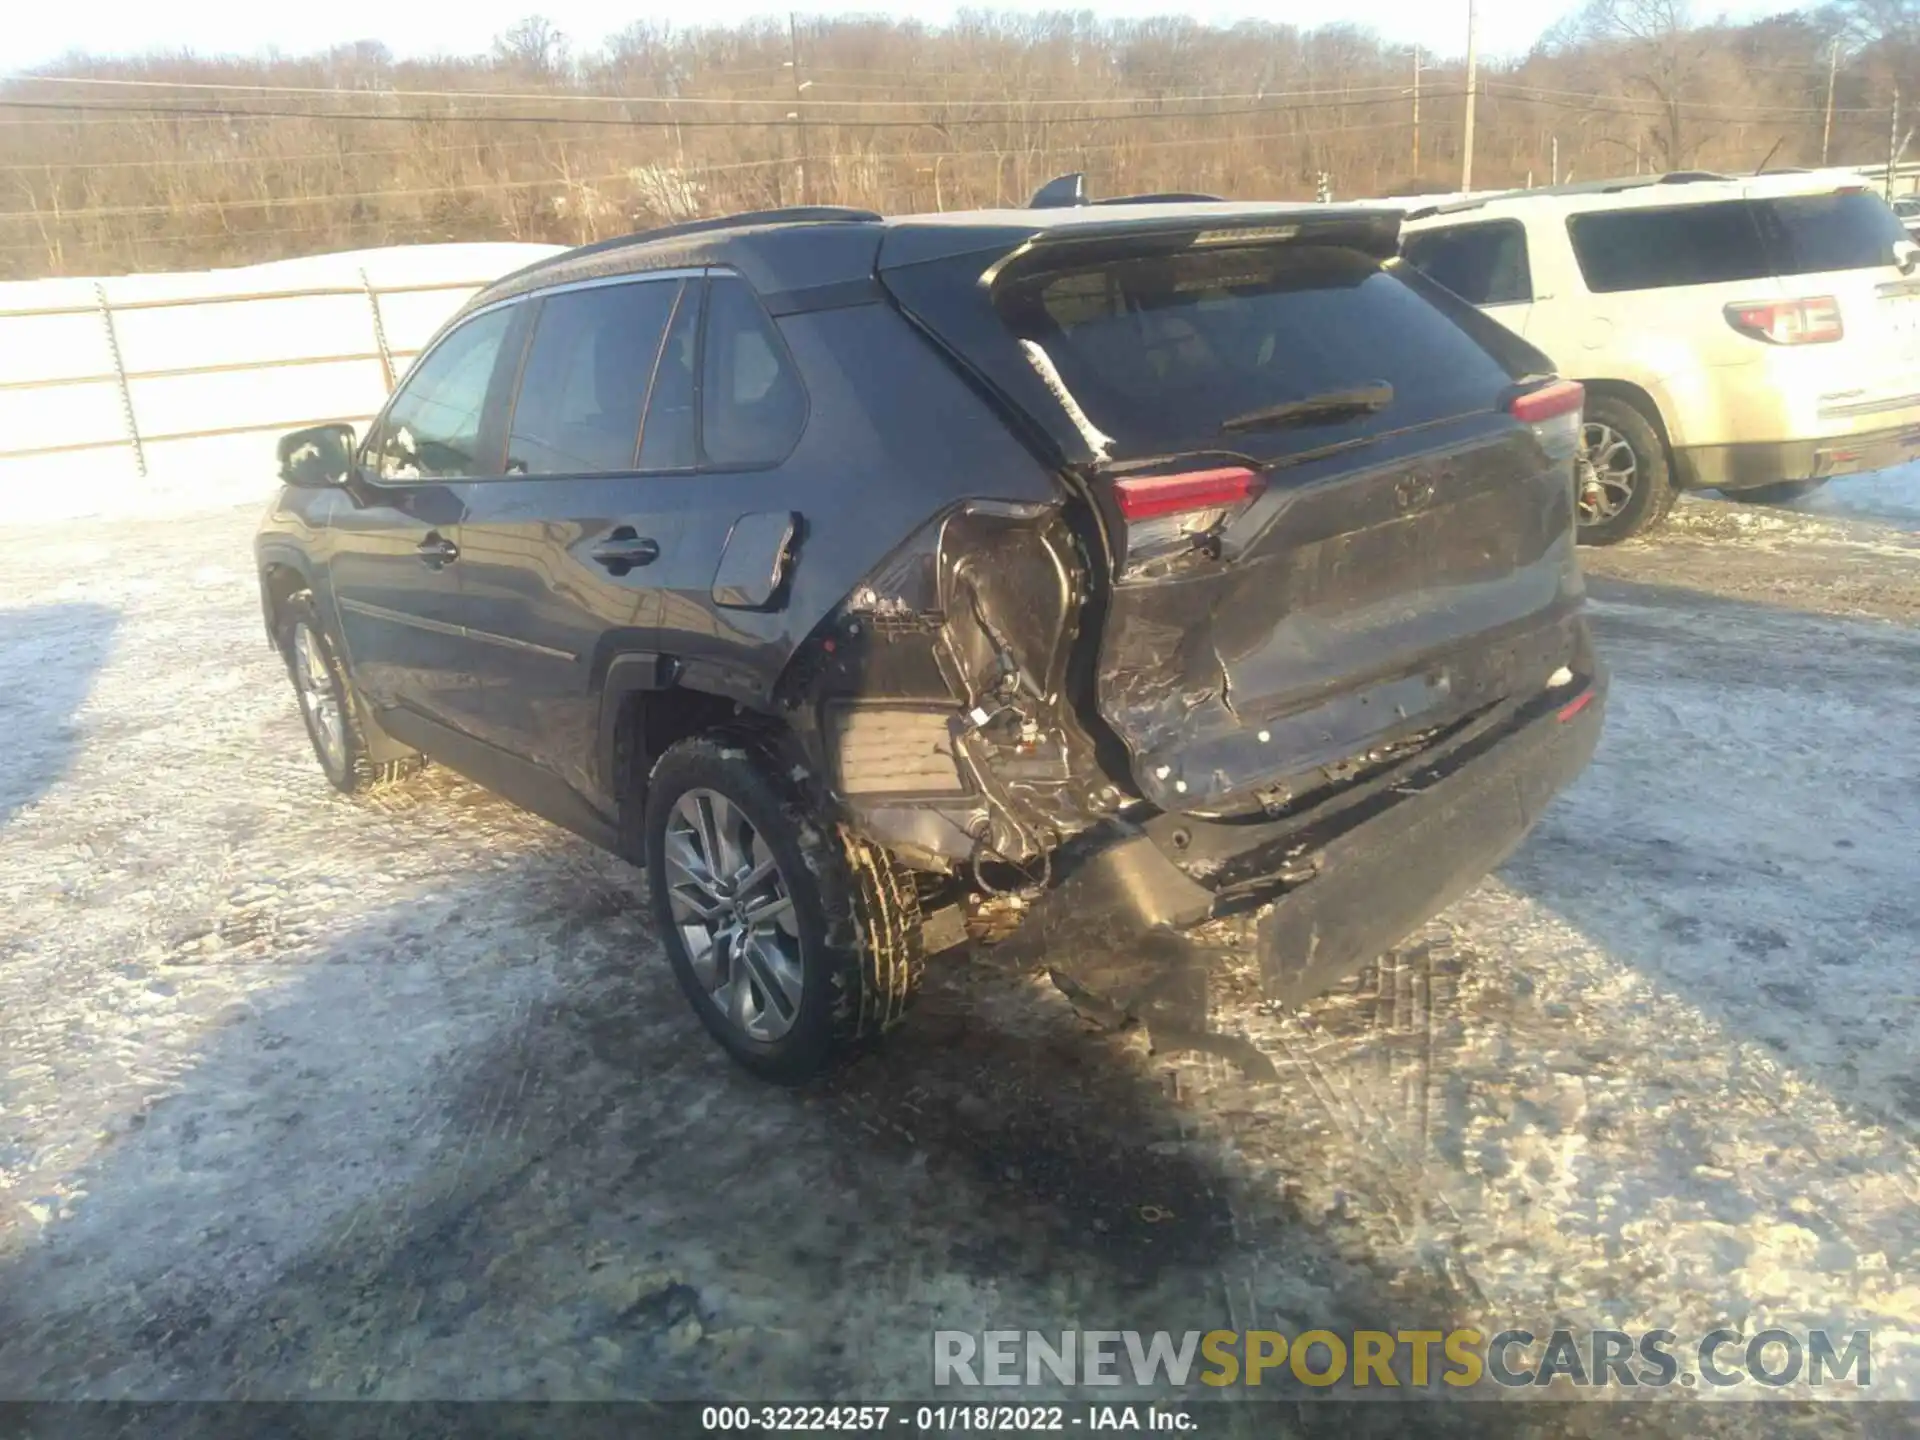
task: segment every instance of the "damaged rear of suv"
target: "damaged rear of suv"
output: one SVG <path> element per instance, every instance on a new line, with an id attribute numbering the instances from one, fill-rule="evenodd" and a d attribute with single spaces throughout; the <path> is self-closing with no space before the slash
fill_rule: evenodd
<path id="1" fill-rule="evenodd" d="M 768 1078 L 800 1079 L 897 1021 L 919 979 L 927 918 L 947 911 L 1018 963 L 1044 966 L 1081 1003 L 1171 1034 L 1205 1030 L 1205 966 L 1187 933 L 1216 917 L 1250 918 L 1267 993 L 1285 1003 L 1310 997 L 1390 947 L 1501 863 L 1594 750 L 1605 688 L 1582 617 L 1572 509 L 1582 396 L 1535 351 L 1397 260 L 1397 217 L 1359 210 L 1172 201 L 894 218 L 835 211 L 738 218 L 561 257 L 483 293 L 463 320 L 531 300 L 504 328 L 465 474 L 432 477 L 450 495 L 433 530 L 465 569 L 437 622 L 470 638 L 457 678 L 421 683 L 418 656 L 385 667 L 350 623 L 304 640 L 287 625 L 400 610 L 310 575 L 262 583 L 303 699 L 317 692 L 355 729 L 344 748 L 376 761 L 423 750 L 646 866 L 670 959 L 700 1018 L 737 1059 Z M 536 486 L 513 460 L 555 295 L 650 277 L 677 287 L 642 355 L 630 460 L 590 481 L 565 473 Z M 361 450 L 330 485 L 352 511 L 396 502 Z M 554 629 L 552 595 L 590 572 L 606 624 Z M 510 542 L 538 551 L 538 582 L 508 578 Z M 274 516 L 262 538 L 263 565 L 298 529 Z"/>

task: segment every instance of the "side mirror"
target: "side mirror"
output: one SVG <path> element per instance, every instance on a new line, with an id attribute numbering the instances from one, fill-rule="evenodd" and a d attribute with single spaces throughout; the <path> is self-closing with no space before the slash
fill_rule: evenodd
<path id="1" fill-rule="evenodd" d="M 304 488 L 324 488 L 344 485 L 351 471 L 356 437 L 352 425 L 333 423 L 303 429 L 284 435 L 278 443 L 279 475 L 283 484 Z"/>

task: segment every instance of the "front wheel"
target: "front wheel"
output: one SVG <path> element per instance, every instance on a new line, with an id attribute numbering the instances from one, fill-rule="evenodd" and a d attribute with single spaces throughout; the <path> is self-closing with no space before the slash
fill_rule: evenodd
<path id="1" fill-rule="evenodd" d="M 1609 394 L 1592 397 L 1586 407 L 1581 453 L 1577 466 L 1577 541 L 1592 545 L 1614 544 L 1653 527 L 1665 518 L 1675 499 L 1667 450 L 1656 428 L 1636 406 Z"/>
<path id="2" fill-rule="evenodd" d="M 405 778 L 421 770 L 425 760 L 416 753 L 383 762 L 372 759 L 356 696 L 310 591 L 299 591 L 285 601 L 278 618 L 279 647 L 287 665 L 304 724 L 317 759 L 329 782 L 342 793 L 355 794 Z"/>
<path id="3" fill-rule="evenodd" d="M 924 970 L 921 920 L 913 878 L 882 851 L 817 820 L 775 766 L 742 741 L 705 735 L 680 742 L 665 752 L 652 773 L 646 802 L 645 839 L 651 903 L 675 974 L 702 1024 L 738 1063 L 763 1078 L 789 1084 L 806 1080 L 852 1054 L 902 1019 Z"/>

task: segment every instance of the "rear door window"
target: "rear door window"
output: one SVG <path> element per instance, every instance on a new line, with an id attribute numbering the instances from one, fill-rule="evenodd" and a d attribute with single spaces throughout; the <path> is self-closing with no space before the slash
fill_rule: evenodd
<path id="1" fill-rule="evenodd" d="M 698 462 L 697 372 L 699 327 L 706 286 L 694 283 L 685 289 L 675 309 L 655 373 L 641 438 L 640 468 L 647 471 L 693 470 Z"/>
<path id="2" fill-rule="evenodd" d="M 640 438 L 640 419 L 668 323 L 681 288 L 680 282 L 656 280 L 557 292 L 542 301 L 513 413 L 508 445 L 507 473 L 531 475 L 596 475 L 634 470 Z"/>
<path id="3" fill-rule="evenodd" d="M 995 304 L 1015 336 L 1038 345 L 1093 426 L 1116 443 L 1116 452 L 1147 456 L 1221 447 L 1285 452 L 1491 407 L 1513 375 L 1415 286 L 1423 278 L 1344 247 L 1295 243 L 1125 255 L 1078 267 L 1054 268 L 1007 281 L 995 293 Z M 1222 432 L 1222 421 L 1267 407 L 1379 382 L 1392 386 L 1392 403 L 1372 415 L 1278 432 Z"/>
<path id="4" fill-rule="evenodd" d="M 1410 265 L 1472 304 L 1482 306 L 1527 302 L 1533 298 L 1524 226 L 1513 220 L 1436 228 L 1407 236 L 1402 251 Z"/>

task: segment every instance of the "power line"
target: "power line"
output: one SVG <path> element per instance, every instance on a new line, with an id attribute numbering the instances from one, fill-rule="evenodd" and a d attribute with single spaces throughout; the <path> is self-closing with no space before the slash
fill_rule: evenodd
<path id="1" fill-rule="evenodd" d="M 225 231 L 219 238 L 237 242 L 289 236 L 344 236 L 351 240 L 377 240 L 387 243 L 477 243 L 471 240 L 457 240 L 444 222 L 413 220 L 342 220 L 324 224 Z M 204 245 L 211 237 L 204 232 L 164 234 L 142 234 L 131 237 L 141 245 L 175 247 Z M 0 244 L 0 253 L 15 254 L 31 252 L 45 253 L 49 247 L 46 241 Z M 85 242 L 74 242 L 71 248 L 85 249 Z M 502 229 L 505 222 L 495 222 L 494 228 Z M 463 226 L 471 234 L 472 221 Z M 130 238 L 122 234 L 116 240 Z"/>
<path id="2" fill-rule="evenodd" d="M 500 192 L 542 187 L 577 188 L 630 180 L 635 167 L 600 175 L 570 178 L 556 176 L 427 187 L 392 188 L 372 191 L 185 201 L 175 204 L 96 207 L 53 215 L 33 210 L 0 212 L 0 221 L 12 220 L 77 224 L 97 219 L 180 214 L 189 211 L 244 212 L 288 207 Z M 1040 153 L 1061 156 L 1267 142 L 1301 138 L 1296 131 L 1270 131 L 1244 135 L 1216 135 L 1162 140 L 1060 145 Z M 936 151 L 859 151 L 807 157 L 820 163 L 889 163 L 943 159 L 992 158 L 989 152 L 978 150 L 940 150 Z M 793 164 L 793 156 L 770 157 L 686 167 L 660 167 L 674 177 L 694 177 Z M 1314 139 L 1334 135 L 1404 129 L 1410 121 L 1394 121 L 1314 130 Z"/>
<path id="3" fill-rule="evenodd" d="M 222 119 L 292 119 L 327 122 L 376 123 L 473 123 L 594 126 L 627 128 L 650 125 L 713 129 L 784 127 L 785 115 L 763 119 L 473 114 L 421 112 L 343 112 L 288 110 L 259 107 L 183 106 L 105 103 L 89 101 L 35 101 L 0 99 L 0 108 L 151 118 Z M 1078 124 L 1152 123 L 1186 119 L 1211 120 L 1242 115 L 1295 113 L 1391 104 L 1393 100 L 1385 98 L 1329 98 L 1310 104 L 1253 105 L 1207 110 L 1169 110 L 1114 114 L 1084 114 L 1019 117 L 946 116 L 912 119 L 825 118 L 818 123 L 848 128 L 897 129 L 976 127 L 1025 123 Z"/>
<path id="4" fill-rule="evenodd" d="M 1488 82 L 1488 87 L 1508 93 L 1510 97 L 1531 100 L 1558 108 L 1606 110 L 1610 108 L 1616 113 L 1656 116 L 1668 108 L 1669 102 L 1595 93 L 1554 89 L 1504 81 Z M 1773 118 L 1818 116 L 1825 113 L 1825 106 L 1791 107 L 1731 106 L 1710 102 L 1676 100 L 1670 103 L 1676 108 L 1717 114 L 1726 119 L 1755 121 Z M 1885 111 L 1875 108 L 1838 108 L 1834 113 L 1878 116 Z"/>
<path id="5" fill-rule="evenodd" d="M 537 144 L 563 146 L 586 143 L 600 136 L 544 136 L 536 138 L 505 138 L 444 145 L 420 145 L 363 150 L 315 151 L 293 155 L 277 154 L 159 156 L 143 159 L 96 161 L 55 160 L 0 164 L 0 173 L 39 172 L 67 173 L 130 169 L 139 170 L 242 165 L 269 166 L 407 156 L 524 149 Z"/>
<path id="6" fill-rule="evenodd" d="M 25 83 L 86 85 L 243 94 L 325 97 L 356 100 L 377 99 L 531 102 L 564 104 L 757 107 L 782 109 L 863 106 L 871 108 L 924 108 L 939 101 L 905 100 L 814 100 L 748 97 L 630 96 L 544 91 L 527 92 L 432 89 L 366 89 L 231 82 L 201 82 L 90 77 L 24 77 Z M 1154 97 L 1115 96 L 1099 97 L 970 98 L 951 102 L 982 106 L 1031 108 L 1096 104 L 1205 103 L 1313 97 L 1327 91 L 1255 92 L 1183 94 Z M 1343 95 L 1366 91 L 1398 94 L 1401 86 L 1350 87 Z"/>

